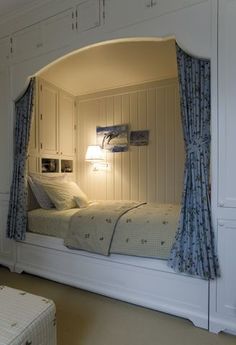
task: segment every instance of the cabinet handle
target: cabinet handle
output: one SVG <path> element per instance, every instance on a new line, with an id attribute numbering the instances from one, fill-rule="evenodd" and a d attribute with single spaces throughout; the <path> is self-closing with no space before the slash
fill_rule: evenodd
<path id="1" fill-rule="evenodd" d="M 219 207 L 224 207 L 224 205 L 223 201 L 220 201 L 218 204 Z"/>
<path id="2" fill-rule="evenodd" d="M 59 154 L 58 150 L 56 153 L 57 154 Z"/>
<path id="3" fill-rule="evenodd" d="M 61 155 L 63 155 L 63 152 L 61 152 Z"/>

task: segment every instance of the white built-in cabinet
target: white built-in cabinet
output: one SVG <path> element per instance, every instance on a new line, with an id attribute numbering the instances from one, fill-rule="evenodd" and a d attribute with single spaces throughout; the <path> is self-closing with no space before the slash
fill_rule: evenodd
<path id="1" fill-rule="evenodd" d="M 75 140 L 76 129 L 75 124 L 75 97 L 42 79 L 37 79 L 36 93 L 36 97 L 29 145 L 29 155 L 28 166 L 29 172 L 42 172 L 42 159 L 56 159 L 58 163 L 58 172 L 62 172 L 63 166 L 63 161 L 68 160 L 72 161 L 72 166 L 75 166 L 76 141 Z"/>
<path id="2" fill-rule="evenodd" d="M 39 82 L 38 98 L 39 106 L 38 110 L 39 118 L 39 139 L 40 143 L 39 148 L 41 155 L 59 155 L 58 126 L 58 92 L 57 88 L 50 84 L 44 81 Z"/>
<path id="3" fill-rule="evenodd" d="M 63 91 L 59 91 L 59 154 L 65 158 L 73 158 L 76 152 L 75 141 L 75 135 L 76 131 L 75 122 L 75 101 L 74 97 Z"/>
<path id="4" fill-rule="evenodd" d="M 121 28 L 125 26 L 130 25 L 159 16 L 178 10 L 186 6 L 190 6 L 207 0 L 142 0 L 106 0 L 105 13 L 105 21 L 107 26 L 114 28 Z"/>
<path id="5" fill-rule="evenodd" d="M 236 27 L 236 1 L 232 0 L 220 0 L 219 5 L 219 116 L 219 157 L 219 188 L 218 203 L 220 207 L 235 208 L 236 206 L 236 185 L 235 181 L 236 173 L 236 161 L 235 157 L 236 137 L 236 67 L 235 63 L 236 59 L 236 43 L 235 39 Z"/>
<path id="6" fill-rule="evenodd" d="M 63 11 L 49 18 L 32 25 L 26 28 L 14 32 L 8 39 L 7 45 L 10 45 L 10 56 L 13 63 L 21 61 L 61 48 L 67 48 L 73 41 L 77 39 L 77 36 L 85 31 L 94 29 L 101 25 L 101 18 L 104 12 L 103 7 L 103 0 L 85 0 L 73 6 L 71 6 Z"/>
<path id="7" fill-rule="evenodd" d="M 9 37 L 5 37 L 0 40 L 0 65 L 6 65 L 4 64 L 8 63 L 10 55 L 10 39 Z"/>
<path id="8" fill-rule="evenodd" d="M 217 249 L 220 263 L 221 277 L 215 281 L 211 282 L 211 293 L 210 330 L 217 332 L 222 330 L 226 330 L 236 332 L 236 263 L 235 259 L 236 237 L 236 158 L 235 154 L 236 140 L 236 67 L 235 63 L 236 59 L 236 42 L 235 38 L 236 26 L 236 0 L 219 0 L 218 39 L 218 102 L 219 106 L 218 111 L 218 177 L 217 214 L 216 231 Z"/>

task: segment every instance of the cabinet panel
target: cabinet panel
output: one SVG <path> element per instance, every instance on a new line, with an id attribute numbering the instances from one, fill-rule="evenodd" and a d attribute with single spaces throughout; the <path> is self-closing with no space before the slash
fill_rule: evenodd
<path id="1" fill-rule="evenodd" d="M 221 0 L 219 10 L 219 92 L 219 191 L 218 202 L 220 206 L 231 207 L 236 207 L 236 185 L 235 181 L 236 171 L 235 149 L 236 145 L 236 115 L 235 117 L 236 101 L 235 93 L 236 87 L 236 69 L 235 65 L 236 57 L 236 43 L 235 39 L 236 25 L 236 1 L 232 0 Z"/>
<path id="2" fill-rule="evenodd" d="M 73 29 L 75 30 L 74 26 L 72 26 L 72 8 L 65 11 L 42 22 L 42 34 L 43 50 L 48 51 L 64 47 L 69 45 L 73 38 Z"/>
<path id="3" fill-rule="evenodd" d="M 74 155 L 74 130 L 75 132 L 74 125 L 74 97 L 73 97 L 66 93 L 61 91 L 59 95 L 59 132 L 60 150 L 60 154 L 64 156 L 68 156 L 73 157 Z"/>
<path id="4" fill-rule="evenodd" d="M 220 260 L 221 272 L 221 278 L 217 280 L 217 304 L 216 308 L 217 312 L 227 317 L 234 317 L 236 322 L 236 277 L 235 254 L 236 232 L 236 221 L 218 221 L 218 252 Z"/>
<path id="5" fill-rule="evenodd" d="M 77 19 L 77 28 L 78 32 L 82 32 L 96 27 L 100 25 L 100 0 L 88 0 L 81 3 L 76 7 Z"/>
<path id="6" fill-rule="evenodd" d="M 8 62 L 10 54 L 10 38 L 8 37 L 0 40 L 0 66 L 3 65 L 4 65 Z"/>
<path id="7" fill-rule="evenodd" d="M 6 265 L 7 266 L 11 269 L 13 269 L 15 261 L 15 243 L 14 241 L 7 238 L 6 235 L 7 225 L 8 205 L 9 202 L 8 199 L 3 200 L 1 195 L 0 200 L 0 264 Z"/>
<path id="8" fill-rule="evenodd" d="M 58 92 L 56 88 L 50 84 L 44 81 L 40 81 L 39 88 L 39 116 L 40 146 L 40 153 L 43 154 L 53 155 L 58 154 Z"/>
<path id="9" fill-rule="evenodd" d="M 152 18 L 162 15 L 169 12 L 173 12 L 182 8 L 206 1 L 208 0 L 150 0 L 106 0 L 105 17 L 106 24 L 113 29 L 120 28 L 126 25 L 129 25 Z"/>
<path id="10" fill-rule="evenodd" d="M 9 193 L 10 187 L 11 178 L 10 174 L 12 161 L 12 147 L 13 143 L 12 136 L 11 119 L 11 115 L 9 107 L 10 101 L 10 81 L 9 70 L 6 66 L 6 68 L 0 68 L 0 91 L 1 89 L 0 96 L 0 152 L 1 170 L 0 189 L 0 193 Z"/>
<path id="11" fill-rule="evenodd" d="M 12 41 L 12 59 L 18 61 L 19 61 L 33 57 L 39 55 L 42 50 L 42 45 L 41 24 L 39 23 L 36 24 L 31 26 L 25 29 L 19 31 L 13 34 L 11 39 Z"/>

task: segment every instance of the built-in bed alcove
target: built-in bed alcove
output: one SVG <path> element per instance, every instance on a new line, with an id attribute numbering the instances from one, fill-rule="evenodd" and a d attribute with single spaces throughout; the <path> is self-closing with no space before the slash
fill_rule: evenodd
<path id="1" fill-rule="evenodd" d="M 36 97 L 29 149 L 28 169 L 30 173 L 55 176 L 65 172 L 69 179 L 76 181 L 85 192 L 90 200 L 134 200 L 151 202 L 179 204 L 181 199 L 185 153 L 181 126 L 175 40 L 129 39 L 95 45 L 74 53 L 39 71 L 36 75 Z M 18 273 L 24 271 L 129 302 L 190 319 L 196 326 L 208 328 L 208 281 L 177 273 L 167 266 L 167 261 L 153 258 L 114 254 L 107 256 L 71 249 L 65 246 L 63 240 L 49 231 L 47 235 L 27 231 L 26 240 L 17 242 L 17 256 L 15 269 Z M 94 171 L 92 164 L 85 160 L 87 146 L 96 144 L 96 128 L 116 125 L 128 125 L 128 152 L 105 152 L 105 161 L 109 168 Z M 149 130 L 148 146 L 131 145 L 129 136 L 131 131 Z M 69 124 L 60 113 L 62 109 L 70 116 Z M 74 135 L 65 137 L 71 129 Z M 45 98 L 39 95 L 47 90 Z M 48 117 L 45 122 L 45 111 Z"/>

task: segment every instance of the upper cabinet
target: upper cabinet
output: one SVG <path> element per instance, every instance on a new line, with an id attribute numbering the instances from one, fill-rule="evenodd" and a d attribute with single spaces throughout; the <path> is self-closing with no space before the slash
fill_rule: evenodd
<path id="1" fill-rule="evenodd" d="M 38 94 L 39 98 L 39 130 L 40 152 L 49 155 L 55 155 L 59 154 L 58 131 L 58 92 L 56 88 L 52 85 L 44 81 L 39 81 L 39 90 Z"/>
<path id="2" fill-rule="evenodd" d="M 236 185 L 235 181 L 236 173 L 236 161 L 235 157 L 236 137 L 236 99 L 235 95 L 236 85 L 236 69 L 235 65 L 236 57 L 236 43 L 235 39 L 236 25 L 236 0 L 220 0 L 219 3 L 219 64 L 218 62 L 219 70 L 219 123 L 219 183 L 218 188 L 219 192 L 218 197 L 218 206 L 223 207 L 236 207 Z"/>
<path id="3" fill-rule="evenodd" d="M 60 155 L 67 157 L 73 157 L 75 153 L 75 143 L 74 139 L 75 135 L 74 136 L 75 128 L 75 101 L 74 97 L 65 92 L 61 91 L 59 93 L 59 147 Z"/>
<path id="4" fill-rule="evenodd" d="M 38 86 L 38 126 L 37 123 L 37 116 L 35 116 L 36 122 L 32 124 L 31 131 L 32 134 L 30 147 L 34 147 L 35 138 L 39 137 L 39 152 L 40 156 L 51 157 L 60 156 L 60 158 L 73 158 L 75 154 L 75 100 L 73 96 L 59 89 L 53 85 L 45 81 L 40 79 Z"/>
<path id="5" fill-rule="evenodd" d="M 8 37 L 0 39 L 0 66 L 5 65 L 8 63 L 10 56 L 10 37 Z"/>
<path id="6" fill-rule="evenodd" d="M 170 12 L 173 12 L 181 8 L 189 6 L 206 1 L 206 0 L 147 0 L 105 0 L 105 22 L 110 28 L 114 29 L 119 28 L 136 23 L 155 17 L 163 15 Z"/>
<path id="7" fill-rule="evenodd" d="M 12 35 L 10 40 L 11 46 L 10 48 L 11 52 L 11 57 L 13 61 L 19 61 L 23 60 L 27 58 L 31 58 L 38 55 L 39 51 L 42 46 L 41 26 L 39 22 L 38 24 L 33 25 L 17 32 Z"/>
<path id="8" fill-rule="evenodd" d="M 79 3 L 73 7 L 71 7 L 51 17 L 12 34 L 10 38 L 10 55 L 12 62 L 18 62 L 58 49 L 64 48 L 70 45 L 73 40 L 75 40 L 79 33 L 96 28 L 101 25 L 101 16 L 103 12 L 103 4 L 102 0 L 87 0 Z"/>
<path id="9" fill-rule="evenodd" d="M 88 0 L 78 4 L 76 7 L 75 22 L 75 26 L 77 30 L 79 33 L 85 31 L 98 27 L 101 23 L 101 1 L 99 0 Z"/>
<path id="10" fill-rule="evenodd" d="M 42 47 L 45 52 L 68 46 L 71 42 L 73 38 L 73 17 L 74 15 L 73 8 L 70 8 L 52 17 L 41 22 L 42 38 Z"/>

